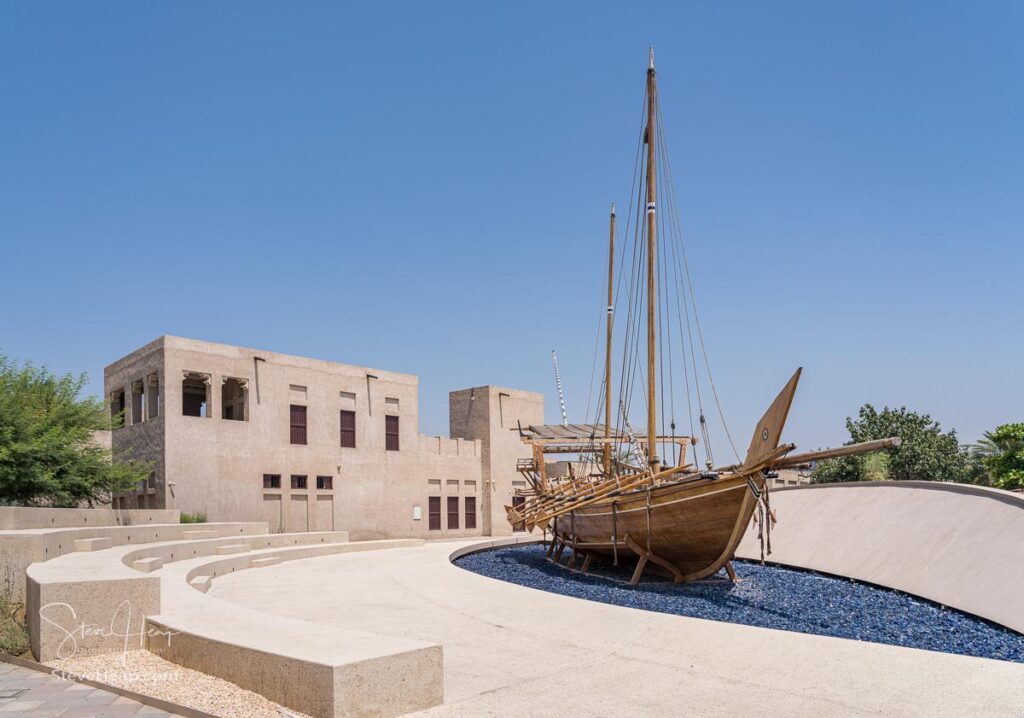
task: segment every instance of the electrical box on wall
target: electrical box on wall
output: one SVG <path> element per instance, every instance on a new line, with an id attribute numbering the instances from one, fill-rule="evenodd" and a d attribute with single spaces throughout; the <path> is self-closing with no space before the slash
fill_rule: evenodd
<path id="1" fill-rule="evenodd" d="M 422 517 L 422 513 L 421 506 L 417 505 L 413 507 L 413 521 L 419 521 Z"/>

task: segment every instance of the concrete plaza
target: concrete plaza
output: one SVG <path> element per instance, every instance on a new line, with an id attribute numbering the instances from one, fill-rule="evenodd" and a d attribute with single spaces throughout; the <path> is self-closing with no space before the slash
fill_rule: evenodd
<path id="1" fill-rule="evenodd" d="M 429 542 L 425 546 L 310 558 L 223 576 L 213 581 L 208 595 L 265 612 L 334 626 L 442 644 L 444 652 L 444 703 L 424 715 L 655 715 L 659 714 L 742 715 L 765 711 L 781 715 L 994 715 L 1019 716 L 1024 708 L 1024 665 L 647 612 L 560 596 L 479 576 L 450 564 L 451 553 L 480 541 Z"/>

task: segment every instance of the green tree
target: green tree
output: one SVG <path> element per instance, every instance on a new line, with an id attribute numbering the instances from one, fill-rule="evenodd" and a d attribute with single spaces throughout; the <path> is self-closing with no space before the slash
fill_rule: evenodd
<path id="1" fill-rule="evenodd" d="M 8 504 L 71 507 L 81 504 L 108 503 L 113 495 L 127 491 L 149 476 L 151 465 L 142 462 L 113 461 L 110 452 L 93 443 L 93 431 L 108 428 L 110 420 L 101 401 L 95 398 L 79 396 L 86 380 L 85 376 L 55 375 L 44 367 L 36 367 L 30 363 L 18 364 L 0 353 L 0 502 Z"/>
<path id="2" fill-rule="evenodd" d="M 993 486 L 1007 490 L 1024 489 L 1024 423 L 1001 424 L 993 432 L 986 432 L 984 438 L 978 442 L 976 453 L 981 454 L 981 461 L 990 474 Z"/>
<path id="3" fill-rule="evenodd" d="M 812 475 L 812 480 L 817 483 L 870 480 L 926 480 L 969 483 L 978 483 L 983 477 L 984 471 L 979 462 L 960 446 L 954 430 L 944 432 L 938 423 L 928 415 L 910 411 L 905 408 L 876 410 L 871 404 L 865 404 L 859 411 L 857 418 L 848 417 L 845 424 L 850 435 L 849 444 L 897 436 L 903 440 L 901 446 L 883 451 L 885 459 L 874 458 L 880 454 L 838 458 L 819 462 Z"/>
<path id="4" fill-rule="evenodd" d="M 889 455 L 883 452 L 873 452 L 862 457 L 861 472 L 863 479 L 869 481 L 884 481 L 889 479 Z"/>
<path id="5" fill-rule="evenodd" d="M 992 436 L 992 432 L 985 432 L 984 437 L 974 444 L 968 444 L 965 447 L 972 455 L 982 461 L 987 458 L 1002 453 L 1002 449 L 995 443 Z"/>

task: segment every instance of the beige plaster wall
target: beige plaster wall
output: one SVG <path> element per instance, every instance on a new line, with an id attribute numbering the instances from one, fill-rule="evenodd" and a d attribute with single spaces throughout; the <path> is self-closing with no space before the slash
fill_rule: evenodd
<path id="1" fill-rule="evenodd" d="M 518 425 L 543 424 L 544 415 L 543 394 L 494 386 L 483 386 L 452 392 L 449 396 L 450 436 L 481 441 L 483 479 L 485 488 L 483 498 L 483 530 L 485 535 L 500 536 L 512 534 L 512 528 L 507 521 L 504 506 L 512 503 L 512 497 L 516 488 L 526 488 L 526 481 L 516 470 L 517 459 L 531 457 L 531 451 L 519 438 Z"/>

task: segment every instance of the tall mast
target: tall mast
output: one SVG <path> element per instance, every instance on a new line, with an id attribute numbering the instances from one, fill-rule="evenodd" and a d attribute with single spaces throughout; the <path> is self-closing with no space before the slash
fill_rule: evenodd
<path id="1" fill-rule="evenodd" d="M 608 476 L 612 476 L 613 471 L 611 459 L 612 449 L 610 441 L 612 400 L 611 396 L 612 384 L 612 350 L 613 316 L 614 307 L 613 302 L 614 262 L 616 220 L 615 205 L 612 202 L 610 216 L 609 252 L 608 269 L 608 292 L 606 331 L 605 405 L 605 443 L 603 449 L 604 468 Z"/>
<path id="2" fill-rule="evenodd" d="M 656 355 L 657 349 L 656 326 L 656 250 L 657 244 L 656 221 L 656 127 L 655 123 L 656 111 L 656 85 L 654 63 L 654 53 L 652 45 L 649 56 L 649 68 L 647 74 L 647 120 L 645 136 L 647 147 L 647 171 L 646 175 L 647 195 L 646 212 L 648 229 L 647 264 L 647 330 L 648 418 L 647 425 L 649 462 L 653 472 L 657 473 L 660 461 L 657 455 L 656 394 Z"/>

